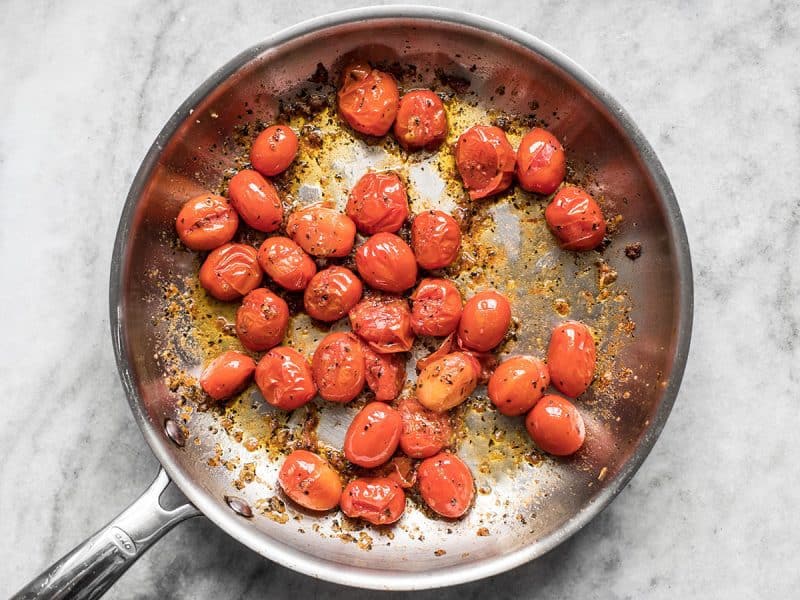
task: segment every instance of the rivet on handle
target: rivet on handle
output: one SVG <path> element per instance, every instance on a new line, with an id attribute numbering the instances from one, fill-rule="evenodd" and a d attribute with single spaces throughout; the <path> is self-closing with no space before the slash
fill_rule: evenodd
<path id="1" fill-rule="evenodd" d="M 166 419 L 164 425 L 165 434 L 179 447 L 184 447 L 186 442 L 186 438 L 182 429 L 177 422 L 171 419 Z"/>
<path id="2" fill-rule="evenodd" d="M 225 500 L 231 509 L 238 514 L 246 518 L 252 518 L 253 514 L 252 510 L 249 504 L 245 501 L 239 498 L 230 496 L 225 496 Z"/>

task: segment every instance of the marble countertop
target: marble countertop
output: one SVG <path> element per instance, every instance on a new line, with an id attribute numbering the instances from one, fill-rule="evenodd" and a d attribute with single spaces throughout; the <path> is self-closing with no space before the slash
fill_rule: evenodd
<path id="1" fill-rule="evenodd" d="M 671 178 L 686 221 L 695 267 L 696 309 L 691 353 L 677 405 L 649 459 L 616 501 L 580 533 L 543 558 L 501 576 L 447 590 L 418 593 L 419 598 L 704 598 L 787 597 L 797 593 L 800 487 L 796 457 L 800 366 L 800 190 L 800 6 L 789 2 L 693 3 L 677 0 L 654 6 L 636 1 L 527 3 L 523 13 L 510 1 L 464 0 L 445 4 L 510 22 L 558 47 L 592 73 L 630 111 L 652 143 Z M 0 363 L 4 416 L 0 426 L 0 540 L 0 598 L 8 595 L 127 505 L 151 480 L 158 467 L 124 403 L 111 348 L 107 310 L 108 268 L 118 217 L 133 174 L 157 132 L 184 98 L 230 56 L 288 25 L 344 6 L 327 0 L 313 3 L 241 1 L 203 6 L 185 1 L 32 3 L 12 0 L 1 4 L 0 95 L 0 311 L 4 315 Z M 316 581 L 266 561 L 201 518 L 178 527 L 141 560 L 113 587 L 112 598 L 375 597 L 380 595 Z"/>

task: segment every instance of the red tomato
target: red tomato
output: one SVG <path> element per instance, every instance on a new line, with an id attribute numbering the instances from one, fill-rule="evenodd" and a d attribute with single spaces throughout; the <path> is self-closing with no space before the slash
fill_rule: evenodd
<path id="1" fill-rule="evenodd" d="M 315 454 L 305 450 L 294 450 L 285 460 L 278 474 L 278 481 L 285 494 L 292 500 L 301 506 L 310 510 L 323 511 L 333 509 L 339 504 L 342 488 L 340 476 L 324 459 Z"/>
<path id="2" fill-rule="evenodd" d="M 365 359 L 366 372 L 365 374 L 367 386 L 374 392 L 375 400 L 386 402 L 394 400 L 401 392 L 406 380 L 405 357 L 395 354 L 379 354 L 367 346 L 363 348 Z"/>
<path id="3" fill-rule="evenodd" d="M 237 213 L 225 198 L 211 194 L 202 194 L 189 199 L 182 207 L 176 219 L 176 230 L 179 237 L 185 246 L 191 250 L 200 251 L 212 250 L 230 241 L 236 233 L 239 221 Z"/>
<path id="4" fill-rule="evenodd" d="M 370 345 L 378 353 L 392 353 L 409 351 L 413 345 L 414 335 L 411 329 L 411 314 L 405 299 L 393 297 L 368 297 L 353 308 L 349 314 L 352 329 L 360 337 Z"/>
<path id="5" fill-rule="evenodd" d="M 266 274 L 277 284 L 290 291 L 300 291 L 306 288 L 317 270 L 315 262 L 295 242 L 288 238 L 279 236 L 267 238 L 260 247 L 257 255 L 258 263 Z"/>
<path id="6" fill-rule="evenodd" d="M 228 192 L 231 203 L 245 223 L 254 229 L 264 232 L 271 232 L 276 230 L 281 226 L 283 218 L 283 207 L 277 191 L 273 184 L 255 171 L 246 169 L 239 172 L 229 182 Z"/>
<path id="7" fill-rule="evenodd" d="M 342 257 L 347 255 L 352 249 L 355 237 L 356 229 L 355 223 L 347 216 L 333 209 L 318 205 L 312 205 L 294 212 L 288 218 L 286 229 L 288 235 L 305 251 L 313 256 L 328 257 Z"/>
<path id="8" fill-rule="evenodd" d="M 312 400 L 316 394 L 316 388 L 309 363 L 303 355 L 294 349 L 285 346 L 273 348 L 265 354 L 258 363 L 255 373 L 255 380 L 266 402 L 282 410 L 290 411 L 300 407 Z"/>
<path id="9" fill-rule="evenodd" d="M 412 488 L 416 482 L 416 474 L 412 460 L 406 456 L 396 456 L 378 470 L 378 474 L 391 480 L 398 484 L 401 488 L 406 489 Z"/>
<path id="10" fill-rule="evenodd" d="M 203 390 L 213 399 L 217 401 L 229 398 L 235 395 L 246 387 L 256 367 L 252 358 L 240 352 L 232 351 L 227 351 L 219 355 L 207 365 L 200 377 L 200 384 Z"/>
<path id="11" fill-rule="evenodd" d="M 543 451 L 556 456 L 565 456 L 575 453 L 582 445 L 585 438 L 585 428 L 583 420 L 576 407 L 570 401 L 555 395 L 545 395 L 528 414 L 525 422 L 527 431 L 533 440 Z"/>
<path id="12" fill-rule="evenodd" d="M 342 116 L 354 130 L 368 135 L 383 136 L 389 131 L 397 113 L 399 101 L 399 91 L 394 78 L 389 74 L 372 68 L 365 64 L 352 64 L 343 71 L 342 85 L 338 93 L 338 108 Z"/>
<path id="13" fill-rule="evenodd" d="M 465 514 L 470 507 L 474 497 L 474 483 L 469 468 L 456 456 L 447 452 L 443 452 L 422 461 L 418 469 L 418 485 L 421 496 L 428 506 L 437 513 L 448 518 L 458 518 Z"/>
<path id="14" fill-rule="evenodd" d="M 459 225 L 453 217 L 446 213 L 436 210 L 430 210 L 416 216 L 412 224 L 411 233 L 412 247 L 418 263 L 422 268 L 430 270 L 446 267 L 456 260 L 459 254 L 461 242 L 461 233 Z"/>
<path id="15" fill-rule="evenodd" d="M 488 385 L 488 396 L 500 413 L 510 416 L 519 416 L 529 411 L 543 395 L 545 388 L 550 384 L 550 376 L 546 365 L 540 360 L 534 357 L 522 355 L 513 357 L 501 363 L 490 377 Z"/>
<path id="16" fill-rule="evenodd" d="M 401 415 L 403 427 L 400 439 L 400 447 L 405 454 L 412 458 L 426 458 L 436 454 L 449 444 L 452 432 L 449 416 L 445 413 L 439 413 L 426 409 L 415 399 L 411 397 L 404 397 L 400 402 L 397 408 Z"/>
<path id="17" fill-rule="evenodd" d="M 345 316 L 361 299 L 363 288 L 361 281 L 356 277 L 354 273 L 345 267 L 332 266 L 317 273 L 311 280 L 304 293 L 304 304 L 307 314 L 315 319 L 326 322 L 333 322 Z"/>
<path id="18" fill-rule="evenodd" d="M 439 413 L 444 412 L 462 403 L 476 389 L 481 369 L 479 364 L 475 358 L 464 352 L 454 352 L 428 364 L 419 375 L 416 386 L 416 398 L 424 407 Z"/>
<path id="19" fill-rule="evenodd" d="M 273 125 L 268 127 L 257 136 L 251 148 L 250 161 L 254 168 L 265 176 L 274 176 L 286 170 L 296 157 L 299 143 L 298 138 L 294 131 L 286 125 Z"/>
<path id="20" fill-rule="evenodd" d="M 564 179 L 566 172 L 566 161 L 564 149 L 556 138 L 547 130 L 540 128 L 534 128 L 523 137 L 517 152 L 516 165 L 517 177 L 521 187 L 527 191 L 548 195 L 553 193 Z"/>
<path id="21" fill-rule="evenodd" d="M 243 300 L 242 305 L 237 311 L 236 322 L 236 331 L 241 342 L 247 349 L 255 352 L 267 350 L 279 344 L 283 339 L 287 331 L 289 319 L 289 311 L 286 302 L 266 288 L 257 288 L 246 295 Z"/>
<path id="22" fill-rule="evenodd" d="M 600 208 L 596 201 L 584 190 L 575 186 L 564 186 L 555 196 L 545 211 L 545 218 L 550 229 L 559 240 L 562 248 L 566 250 L 585 251 L 594 249 L 601 244 L 606 233 L 606 224 Z"/>
<path id="23" fill-rule="evenodd" d="M 354 335 L 345 333 L 331 333 L 320 342 L 313 356 L 312 363 L 313 379 L 317 386 L 320 396 L 326 400 L 341 403 L 347 403 L 359 395 L 365 385 L 365 363 L 363 351 L 360 343 Z"/>
<path id="24" fill-rule="evenodd" d="M 436 350 L 424 357 L 418 358 L 416 362 L 416 370 L 418 374 L 430 364 L 452 352 L 455 348 L 454 334 L 451 333 L 443 339 L 440 345 Z"/>
<path id="25" fill-rule="evenodd" d="M 411 248 L 399 237 L 390 233 L 378 233 L 370 238 L 356 250 L 356 265 L 360 275 L 368 285 L 376 289 L 388 292 L 399 293 L 413 286 L 416 281 L 417 273 L 417 264 Z"/>
<path id="26" fill-rule="evenodd" d="M 483 352 L 488 351 L 497 346 L 503 339 L 510 325 L 511 319 L 511 310 L 509 302 L 506 297 L 493 290 L 488 290 L 476 294 L 465 303 L 458 329 L 458 335 L 463 345 L 467 348 Z"/>
<path id="27" fill-rule="evenodd" d="M 199 280 L 201 284 L 211 296 L 223 301 L 230 301 L 241 297 L 259 286 L 262 279 L 262 272 L 257 260 L 257 252 L 252 246 L 241 244 L 228 243 L 212 251 L 205 260 L 199 271 Z"/>
<path id="28" fill-rule="evenodd" d="M 586 391 L 594 377 L 596 358 L 596 352 L 595 343 L 590 331 L 584 324 L 574 321 L 570 321 L 557 326 L 552 332 L 547 355 L 548 365 L 552 384 L 560 391 L 569 397 L 576 397 Z"/>
<path id="29" fill-rule="evenodd" d="M 516 158 L 514 151 L 502 129 L 492 126 L 474 125 L 459 137 L 456 147 L 455 156 L 459 173 L 471 199 L 475 200 L 496 194 L 508 188 L 512 183 Z"/>
<path id="30" fill-rule="evenodd" d="M 345 487 L 341 497 L 340 504 L 342 512 L 349 517 L 363 519 L 375 525 L 385 525 L 393 523 L 400 519 L 405 509 L 405 494 L 398 484 L 390 478 L 380 477 L 382 478 L 359 478 L 352 481 Z"/>
<path id="31" fill-rule="evenodd" d="M 443 279 L 423 279 L 411 296 L 412 303 L 411 326 L 417 335 L 446 336 L 453 332 L 457 328 L 462 312 L 462 301 L 460 293 L 456 287 L 451 281 Z"/>
<path id="32" fill-rule="evenodd" d="M 343 451 L 348 461 L 365 468 L 372 468 L 383 464 L 388 461 L 397 449 L 402 429 L 402 422 L 400 414 L 387 404 L 380 402 L 371 402 L 359 411 L 351 423 L 345 435 Z"/>
<path id="33" fill-rule="evenodd" d="M 415 90 L 407 93 L 401 98 L 394 127 L 394 133 L 402 147 L 408 150 L 421 149 L 434 150 L 446 139 L 448 126 L 446 114 L 441 100 L 438 95 L 429 90 Z"/>
<path id="34" fill-rule="evenodd" d="M 409 215 L 409 209 L 405 187 L 397 175 L 393 172 L 368 172 L 359 180 L 350 192 L 346 209 L 346 213 L 355 223 L 359 232 L 368 235 L 384 232 L 395 232 L 399 230 Z"/>

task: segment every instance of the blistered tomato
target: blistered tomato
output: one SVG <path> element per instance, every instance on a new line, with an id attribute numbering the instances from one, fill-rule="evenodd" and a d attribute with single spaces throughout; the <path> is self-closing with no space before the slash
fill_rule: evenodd
<path id="1" fill-rule="evenodd" d="M 256 171 L 250 170 L 242 170 L 229 181 L 228 193 L 232 204 L 242 219 L 252 228 L 264 232 L 271 232 L 277 230 L 281 225 L 283 218 L 283 207 L 276 188 Z"/>
<path id="2" fill-rule="evenodd" d="M 275 283 L 290 291 L 300 291 L 306 288 L 317 270 L 315 262 L 294 241 L 285 237 L 278 236 L 268 238 L 263 242 L 258 251 L 257 258 L 259 264 L 263 270 Z"/>
<path id="3" fill-rule="evenodd" d="M 365 468 L 372 468 L 383 464 L 391 458 L 398 446 L 402 427 L 402 421 L 399 413 L 387 404 L 380 402 L 371 402 L 356 414 L 346 433 L 343 448 L 345 457 L 351 462 Z"/>
<path id="4" fill-rule="evenodd" d="M 462 303 L 461 294 L 451 281 L 443 279 L 423 279 L 414 292 L 411 297 L 412 302 L 411 327 L 417 335 L 442 336 L 450 335 L 457 328 L 462 312 Z"/>
<path id="5" fill-rule="evenodd" d="M 278 474 L 278 481 L 285 494 L 292 500 L 301 506 L 310 510 L 323 511 L 333 509 L 339 504 L 342 488 L 340 476 L 325 460 L 317 455 L 305 450 L 294 450 L 285 460 Z"/>
<path id="6" fill-rule="evenodd" d="M 311 280 L 304 293 L 304 304 L 307 314 L 316 319 L 326 322 L 333 322 L 345 316 L 361 299 L 363 288 L 361 281 L 348 269 L 344 267 L 332 266 L 317 273 Z"/>
<path id="7" fill-rule="evenodd" d="M 479 199 L 499 193 L 508 188 L 512 183 L 516 159 L 515 153 L 502 129 L 492 126 L 475 125 L 462 134 L 458 140 L 455 154 L 458 171 L 471 199 Z"/>
<path id="8" fill-rule="evenodd" d="M 506 297 L 493 290 L 488 290 L 476 294 L 465 303 L 458 329 L 458 335 L 463 345 L 467 348 L 481 352 L 485 352 L 494 348 L 502 341 L 510 325 L 511 319 L 511 311 L 510 304 Z"/>
<path id="9" fill-rule="evenodd" d="M 367 386 L 372 390 L 377 401 L 388 402 L 394 400 L 401 392 L 406 380 L 405 357 L 395 354 L 379 354 L 367 346 L 363 346 L 366 370 L 365 375 Z"/>
<path id="10" fill-rule="evenodd" d="M 584 324 L 576 321 L 569 321 L 558 326 L 552 331 L 547 356 L 549 372 L 553 386 L 563 393 L 571 397 L 576 397 L 586 391 L 594 377 L 596 358 L 596 352 L 595 343 L 590 331 Z"/>
<path id="11" fill-rule="evenodd" d="M 458 518 L 464 515 L 471 506 L 474 496 L 474 483 L 469 468 L 456 456 L 450 453 L 443 452 L 423 461 L 418 468 L 418 485 L 421 496 L 428 506 L 437 513 L 448 518 Z"/>
<path id="12" fill-rule="evenodd" d="M 461 233 L 459 225 L 453 217 L 446 213 L 436 210 L 430 210 L 417 215 L 412 223 L 411 232 L 412 247 L 417 261 L 422 268 L 430 270 L 442 268 L 451 264 L 458 256 L 461 243 Z"/>
<path id="13" fill-rule="evenodd" d="M 522 139 L 517 152 L 516 165 L 517 177 L 521 187 L 527 191 L 548 195 L 553 193 L 564 179 L 566 171 L 566 161 L 564 149 L 556 138 L 547 130 L 540 128 L 533 128 Z"/>
<path id="14" fill-rule="evenodd" d="M 516 416 L 521 415 L 529 411 L 543 395 L 545 389 L 549 384 L 550 378 L 547 366 L 540 360 L 534 357 L 522 355 L 513 357 L 501 363 L 495 370 L 489 379 L 488 388 L 488 396 L 500 413 L 510 416 Z"/>
<path id="15" fill-rule="evenodd" d="M 375 525 L 385 525 L 393 523 L 399 520 L 404 512 L 405 504 L 405 493 L 395 481 L 389 478 L 383 477 L 379 478 L 359 478 L 352 481 L 346 486 L 341 496 L 340 505 L 342 512 L 349 517 L 363 519 Z"/>
<path id="16" fill-rule="evenodd" d="M 320 396 L 326 400 L 341 403 L 349 402 L 359 395 L 365 385 L 365 361 L 361 344 L 354 335 L 345 333 L 330 333 L 320 342 L 313 356 L 312 363 L 312 373 Z"/>
<path id="17" fill-rule="evenodd" d="M 545 219 L 550 229 L 560 242 L 561 247 L 567 250 L 584 251 L 591 250 L 602 244 L 606 231 L 606 224 L 600 208 L 596 201 L 584 190 L 576 186 L 564 186 L 555 196 L 545 210 Z"/>
<path id="18" fill-rule="evenodd" d="M 232 397 L 246 387 L 250 380 L 256 367 L 252 358 L 240 352 L 232 351 L 227 351 L 219 355 L 207 365 L 200 377 L 200 384 L 203 390 L 213 399 L 219 401 Z"/>
<path id="19" fill-rule="evenodd" d="M 373 297 L 367 298 L 359 303 L 350 311 L 349 316 L 352 330 L 377 352 L 384 353 L 406 352 L 410 350 L 413 344 L 414 336 L 411 327 L 411 314 L 407 303 L 405 299 L 394 297 Z"/>
<path id="20" fill-rule="evenodd" d="M 555 395 L 546 395 L 535 405 L 526 418 L 526 429 L 533 440 L 543 451 L 556 456 L 565 456 L 575 453 L 582 445 L 585 438 L 585 428 L 583 420 L 576 407 L 570 401 Z"/>
<path id="21" fill-rule="evenodd" d="M 242 305 L 237 311 L 236 322 L 236 332 L 242 344 L 251 351 L 262 351 L 267 350 L 279 344 L 283 339 L 288 328 L 289 312 L 286 302 L 266 288 L 257 288 L 246 295 L 243 300 Z"/>
<path id="22" fill-rule="evenodd" d="M 399 230 L 409 215 L 409 209 L 405 187 L 397 175 L 392 172 L 370 172 L 361 177 L 349 194 L 346 213 L 355 223 L 359 232 L 368 235 L 384 232 L 394 233 Z"/>
<path id="23" fill-rule="evenodd" d="M 230 241 L 236 233 L 239 219 L 237 214 L 226 198 L 211 194 L 202 194 L 189 199 L 182 207 L 176 219 L 176 230 L 179 237 L 186 247 L 192 250 L 201 251 L 212 250 Z"/>
<path id="24" fill-rule="evenodd" d="M 299 144 L 298 138 L 292 129 L 284 125 L 274 125 L 267 128 L 258 135 L 251 148 L 250 161 L 254 168 L 265 176 L 274 176 L 286 170 L 296 157 Z"/>
<path id="25" fill-rule="evenodd" d="M 356 265 L 360 275 L 368 285 L 376 289 L 388 292 L 399 293 L 413 286 L 416 281 L 417 273 L 417 263 L 410 247 L 399 236 L 389 233 L 380 233 L 371 237 L 356 250 Z"/>
<path id="26" fill-rule="evenodd" d="M 389 74 L 372 68 L 365 64 L 352 64 L 343 71 L 341 87 L 338 92 L 338 108 L 341 115 L 354 130 L 368 135 L 383 136 L 389 131 L 397 113 L 399 101 L 399 91 L 394 78 Z"/>
<path id="27" fill-rule="evenodd" d="M 274 348 L 265 354 L 258 363 L 255 372 L 256 383 L 265 399 L 269 404 L 283 410 L 291 411 L 308 403 L 316 394 L 316 388 L 309 363 L 303 355 L 294 349 L 284 346 Z"/>
<path id="28" fill-rule="evenodd" d="M 339 257 L 346 256 L 352 249 L 356 232 L 355 224 L 349 217 L 333 209 L 319 205 L 313 205 L 293 212 L 288 218 L 286 229 L 287 233 L 304 251 L 313 256 L 328 257 Z"/>
<path id="29" fill-rule="evenodd" d="M 207 257 L 199 271 L 199 280 L 201 284 L 211 296 L 223 301 L 230 301 L 241 297 L 259 286 L 262 280 L 262 272 L 257 260 L 257 251 L 250 245 L 228 243 L 212 251 Z"/>
<path id="30" fill-rule="evenodd" d="M 475 358 L 464 352 L 454 352 L 428 364 L 418 376 L 416 387 L 416 398 L 424 407 L 439 413 L 446 411 L 462 403 L 476 388 L 481 370 L 479 364 Z"/>
<path id="31" fill-rule="evenodd" d="M 381 475 L 390 479 L 397 483 L 402 489 L 408 489 L 414 486 L 416 482 L 416 474 L 412 460 L 406 456 L 396 456 L 378 470 Z"/>
<path id="32" fill-rule="evenodd" d="M 397 409 L 401 416 L 403 425 L 400 440 L 400 447 L 405 454 L 412 458 L 425 458 L 435 455 L 448 445 L 452 434 L 452 429 L 449 416 L 445 413 L 437 413 L 423 407 L 418 401 L 411 397 L 405 397 L 399 403 Z"/>
<path id="33" fill-rule="evenodd" d="M 394 126 L 394 133 L 400 144 L 407 150 L 423 149 L 434 150 L 445 140 L 447 134 L 447 117 L 441 100 L 438 95 L 429 90 L 414 90 L 407 93 L 401 98 Z"/>

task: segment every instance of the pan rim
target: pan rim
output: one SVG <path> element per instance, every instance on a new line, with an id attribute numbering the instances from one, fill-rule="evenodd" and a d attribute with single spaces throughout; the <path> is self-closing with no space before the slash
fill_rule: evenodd
<path id="1" fill-rule="evenodd" d="M 343 585 L 382 590 L 421 590 L 465 583 L 505 572 L 543 555 L 573 535 L 602 511 L 628 483 L 650 453 L 665 424 L 675 402 L 688 358 L 693 316 L 693 275 L 687 235 L 676 197 L 663 167 L 641 131 L 621 105 L 589 74 L 568 57 L 535 36 L 489 18 L 445 8 L 414 5 L 392 5 L 349 9 L 310 19 L 283 30 L 240 53 L 211 75 L 182 103 L 159 133 L 134 177 L 121 214 L 113 250 L 110 274 L 110 323 L 116 363 L 129 406 L 146 441 L 171 478 L 191 502 L 221 529 L 262 556 L 307 575 Z M 123 264 L 133 216 L 137 203 L 167 141 L 172 137 L 191 109 L 242 66 L 268 49 L 320 30 L 359 21 L 392 18 L 440 22 L 469 27 L 505 38 L 540 55 L 571 76 L 609 112 L 635 147 L 658 193 L 669 224 L 672 249 L 676 261 L 679 307 L 673 364 L 658 410 L 631 457 L 603 490 L 558 530 L 512 553 L 483 559 L 429 572 L 410 572 L 370 569 L 317 558 L 271 538 L 256 530 L 198 486 L 181 469 L 156 426 L 148 419 L 129 365 L 121 307 Z"/>

